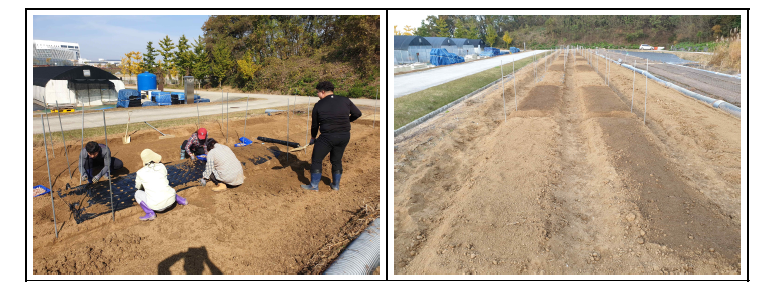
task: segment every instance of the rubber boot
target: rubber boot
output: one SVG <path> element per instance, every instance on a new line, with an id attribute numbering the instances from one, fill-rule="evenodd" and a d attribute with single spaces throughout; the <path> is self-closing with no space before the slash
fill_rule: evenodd
<path id="1" fill-rule="evenodd" d="M 184 160 L 185 158 L 186 152 L 183 148 L 181 151 L 181 153 L 180 160 Z"/>
<path id="2" fill-rule="evenodd" d="M 138 218 L 143 221 L 147 221 L 154 220 L 156 217 L 155 212 L 151 209 L 143 202 L 140 205 L 140 206 L 144 211 L 146 214 L 145 216 Z"/>
<path id="3" fill-rule="evenodd" d="M 301 185 L 301 188 L 312 191 L 318 191 L 319 184 L 321 179 L 321 173 L 320 171 L 318 172 L 312 172 L 311 175 L 311 183 L 308 185 Z"/>
<path id="4" fill-rule="evenodd" d="M 333 171 L 332 174 L 332 182 L 330 185 L 333 190 L 338 191 L 339 189 L 341 176 L 342 172 L 340 171 Z"/>
<path id="5" fill-rule="evenodd" d="M 187 201 L 186 199 L 182 197 L 177 194 L 176 197 L 176 203 L 180 205 L 187 205 Z"/>

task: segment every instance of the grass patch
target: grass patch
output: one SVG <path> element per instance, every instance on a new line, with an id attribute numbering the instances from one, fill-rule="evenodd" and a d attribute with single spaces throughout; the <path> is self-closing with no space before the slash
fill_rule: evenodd
<path id="1" fill-rule="evenodd" d="M 501 74 L 500 67 L 496 67 L 468 76 L 401 97 L 395 99 L 395 121 L 394 128 L 397 129 L 409 123 L 482 87 L 500 78 Z M 516 61 L 514 68 L 518 70 L 534 61 L 534 55 L 526 59 Z M 503 64 L 503 72 L 507 75 L 513 72 L 509 64 Z M 547 52 L 543 54 L 549 54 L 552 52 Z"/>

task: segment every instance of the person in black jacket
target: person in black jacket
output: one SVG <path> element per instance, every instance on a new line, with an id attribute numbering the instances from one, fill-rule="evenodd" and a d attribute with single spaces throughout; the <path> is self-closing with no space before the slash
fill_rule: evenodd
<path id="1" fill-rule="evenodd" d="M 330 161 L 332 165 L 332 179 L 331 188 L 337 191 L 339 188 L 342 171 L 342 164 L 341 160 L 345 149 L 350 139 L 350 122 L 354 121 L 362 115 L 361 111 L 346 97 L 333 95 L 334 86 L 331 82 L 323 81 L 316 85 L 317 94 L 320 99 L 314 106 L 312 116 L 311 138 L 309 144 L 315 144 L 312 155 L 311 174 L 311 183 L 308 185 L 301 185 L 302 188 L 313 191 L 318 191 L 318 187 L 321 177 L 322 162 L 326 155 L 330 153 Z M 321 134 L 316 140 L 316 137 L 320 127 Z"/>

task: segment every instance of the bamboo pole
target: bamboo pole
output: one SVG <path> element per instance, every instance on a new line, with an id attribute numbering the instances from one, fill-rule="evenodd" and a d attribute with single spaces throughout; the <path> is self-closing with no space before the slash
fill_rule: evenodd
<path id="1" fill-rule="evenodd" d="M 53 215 L 55 235 L 58 240 L 58 226 L 56 220 L 55 209 L 53 195 L 53 189 L 51 179 L 50 171 L 50 167 L 47 148 L 45 132 L 45 124 L 43 124 L 44 138 L 44 143 L 46 155 L 46 160 L 48 172 L 49 188 L 52 192 L 49 192 L 51 199 Z M 43 114 L 41 114 L 41 123 L 44 123 L 43 116 Z"/>

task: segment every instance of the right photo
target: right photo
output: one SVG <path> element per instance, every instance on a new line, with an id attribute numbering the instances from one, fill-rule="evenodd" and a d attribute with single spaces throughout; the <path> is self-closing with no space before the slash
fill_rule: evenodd
<path id="1" fill-rule="evenodd" d="M 673 11 L 679 14 L 664 14 L 659 11 L 626 11 L 605 15 L 552 15 L 529 11 L 503 11 L 509 15 L 480 15 L 462 11 L 391 11 L 388 18 L 393 74 L 391 88 L 394 113 L 394 275 L 745 275 L 741 264 L 745 256 L 742 227 L 746 189 L 742 191 L 742 137 L 741 110 L 748 98 L 742 80 L 742 62 L 746 46 L 741 47 L 747 10 L 707 11 Z"/>

